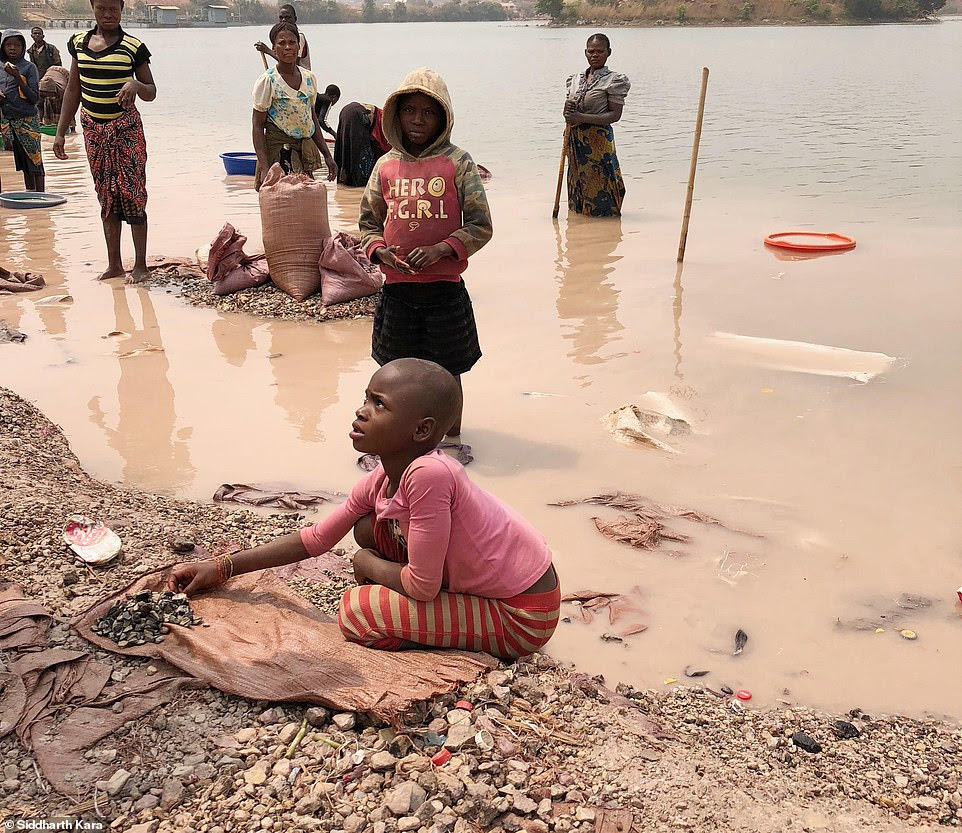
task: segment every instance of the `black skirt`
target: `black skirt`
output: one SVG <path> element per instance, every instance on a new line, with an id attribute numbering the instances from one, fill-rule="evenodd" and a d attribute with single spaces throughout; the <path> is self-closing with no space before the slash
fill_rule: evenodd
<path id="1" fill-rule="evenodd" d="M 463 280 L 456 281 L 434 281 L 427 283 L 401 282 L 384 285 L 375 315 L 372 339 L 372 356 L 379 365 L 401 358 L 420 358 L 436 362 L 455 376 L 469 371 L 482 356 L 471 301 Z"/>

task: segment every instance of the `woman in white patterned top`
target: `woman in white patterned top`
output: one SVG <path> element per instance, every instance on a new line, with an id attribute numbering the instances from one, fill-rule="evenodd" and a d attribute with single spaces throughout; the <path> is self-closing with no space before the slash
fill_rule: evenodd
<path id="1" fill-rule="evenodd" d="M 320 168 L 322 156 L 327 168 L 329 181 L 337 180 L 337 168 L 321 132 L 314 107 L 317 92 L 316 79 L 311 71 L 297 65 L 299 46 L 297 27 L 290 23 L 284 22 L 276 24 L 271 31 L 272 46 L 278 62 L 276 66 L 262 74 L 254 86 L 253 95 L 252 134 L 257 160 L 255 188 L 259 189 L 261 181 L 271 166 L 280 160 L 281 151 L 286 143 L 291 147 L 291 165 L 293 170 L 311 175 Z"/>

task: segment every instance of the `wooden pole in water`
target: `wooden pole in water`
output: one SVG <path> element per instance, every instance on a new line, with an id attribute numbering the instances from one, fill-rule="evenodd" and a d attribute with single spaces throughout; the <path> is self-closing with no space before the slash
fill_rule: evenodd
<path id="1" fill-rule="evenodd" d="M 709 71 L 708 67 L 703 67 L 701 89 L 690 167 L 685 207 L 677 257 L 677 262 L 681 263 L 684 258 L 690 217 L 694 183 L 701 134 Z"/>
<path id="2" fill-rule="evenodd" d="M 566 125 L 563 137 L 561 156 L 560 160 L 555 199 L 552 214 L 552 219 L 556 219 L 559 213 L 562 185 L 570 133 L 570 125 Z"/>

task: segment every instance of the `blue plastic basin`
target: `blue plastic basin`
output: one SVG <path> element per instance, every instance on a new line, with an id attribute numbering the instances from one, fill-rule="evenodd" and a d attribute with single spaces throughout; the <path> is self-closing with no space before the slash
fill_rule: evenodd
<path id="1" fill-rule="evenodd" d="M 228 175 L 240 175 L 255 176 L 257 158 L 255 153 L 251 152 L 226 152 L 220 154 L 225 170 Z"/>

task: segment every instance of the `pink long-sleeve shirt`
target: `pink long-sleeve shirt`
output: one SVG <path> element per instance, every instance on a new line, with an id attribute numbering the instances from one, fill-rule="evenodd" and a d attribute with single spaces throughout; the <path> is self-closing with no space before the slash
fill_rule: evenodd
<path id="1" fill-rule="evenodd" d="M 400 578 L 405 594 L 421 602 L 435 598 L 441 590 L 494 599 L 510 598 L 525 591 L 545 573 L 552 561 L 551 553 L 543 536 L 514 510 L 470 481 L 459 462 L 437 449 L 414 460 L 403 473 L 396 495 L 387 498 L 388 477 L 380 465 L 356 484 L 346 502 L 322 522 L 301 530 L 301 540 L 311 557 L 330 550 L 360 518 L 373 513 L 377 521 L 395 519 L 407 544 L 408 562 L 401 570 Z"/>

